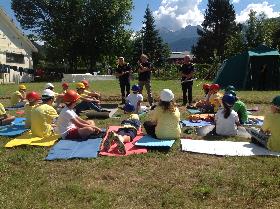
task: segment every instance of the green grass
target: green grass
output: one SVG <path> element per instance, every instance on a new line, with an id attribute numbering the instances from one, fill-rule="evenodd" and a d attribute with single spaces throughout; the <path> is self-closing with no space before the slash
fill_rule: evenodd
<path id="1" fill-rule="evenodd" d="M 106 157 L 90 160 L 77 160 L 48 162 L 44 160 L 50 148 L 23 147 L 8 149 L 3 148 L 4 144 L 8 142 L 10 138 L 0 138 L 0 208 L 116 208 L 245 208 L 279 208 L 280 194 L 280 159 L 272 157 L 219 157 L 207 155 L 184 153 L 180 151 L 180 142 L 176 141 L 170 152 L 166 153 L 157 151 L 151 151 L 147 154 L 116 158 Z M 238 95 L 252 107 L 257 104 L 261 109 L 260 115 L 269 110 L 269 104 L 271 100 L 278 92 L 238 92 Z M 102 93 L 104 100 L 117 102 L 119 96 L 118 82 L 110 81 L 103 82 L 92 82 L 92 87 Z M 162 88 L 171 88 L 176 95 L 177 102 L 181 103 L 181 95 L 179 83 L 175 81 L 153 81 L 153 91 L 156 97 Z M 100 127 L 107 127 L 111 125 L 117 125 L 124 116 L 119 119 L 101 120 L 96 121 Z M 1 85 L 0 96 L 7 96 L 15 90 L 16 85 Z M 29 89 L 41 91 L 44 83 L 26 84 Z M 194 86 L 195 100 L 203 95 L 199 87 Z M 235 141 L 244 140 L 236 137 L 226 139 Z M 181 108 L 182 118 L 186 117 L 183 107 Z M 197 136 L 183 134 L 183 136 L 198 138 Z M 7 105 L 9 100 L 0 100 Z M 54 83 L 58 90 L 60 83 Z"/>

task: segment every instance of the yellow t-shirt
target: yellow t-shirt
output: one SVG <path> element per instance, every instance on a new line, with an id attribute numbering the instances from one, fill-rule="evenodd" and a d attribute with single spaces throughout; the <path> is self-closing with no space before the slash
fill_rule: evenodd
<path id="1" fill-rule="evenodd" d="M 214 93 L 216 94 L 211 94 L 209 98 L 209 100 L 210 104 L 214 106 L 214 112 L 217 112 L 219 108 L 222 104 L 222 95 L 219 93 Z"/>
<path id="2" fill-rule="evenodd" d="M 91 92 L 87 90 L 84 90 L 84 94 L 89 95 Z"/>
<path id="3" fill-rule="evenodd" d="M 175 110 L 175 112 L 165 111 L 160 107 L 158 106 L 152 111 L 150 115 L 151 121 L 156 122 L 157 124 L 155 129 L 155 133 L 158 139 L 176 139 L 180 138 L 181 130 L 179 123 L 180 119 L 180 113 L 177 107 Z"/>
<path id="4" fill-rule="evenodd" d="M 15 91 L 17 92 L 12 93 L 10 101 L 10 105 L 13 106 L 14 106 L 21 101 L 21 97 L 22 95 L 20 91 Z"/>
<path id="5" fill-rule="evenodd" d="M 264 121 L 264 123 L 262 127 L 263 130 L 266 131 L 270 131 L 271 135 L 268 140 L 268 144 L 267 145 L 268 149 L 272 150 L 273 151 L 280 151 L 280 130 L 279 126 L 280 122 L 280 113 L 269 113 L 265 116 Z"/>
<path id="6" fill-rule="evenodd" d="M 26 120 L 25 123 L 25 127 L 27 128 L 31 128 L 31 111 L 40 105 L 37 104 L 32 106 L 31 106 L 28 104 L 26 104 L 24 109 L 25 113 Z"/>
<path id="7" fill-rule="evenodd" d="M 6 115 L 6 112 L 4 107 L 0 102 L 0 117 Z"/>
<path id="8" fill-rule="evenodd" d="M 47 104 L 42 104 L 31 111 L 31 130 L 33 135 L 36 136 L 41 137 L 50 136 L 52 133 L 53 128 L 52 128 L 51 124 L 52 124 L 54 119 L 58 117 L 58 115 L 55 109 L 51 106 Z"/>

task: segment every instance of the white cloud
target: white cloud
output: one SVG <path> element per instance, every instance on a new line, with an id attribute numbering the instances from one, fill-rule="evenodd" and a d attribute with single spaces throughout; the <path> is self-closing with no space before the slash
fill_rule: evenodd
<path id="1" fill-rule="evenodd" d="M 269 18 L 279 17 L 280 16 L 280 12 L 277 12 L 272 8 L 276 5 L 271 5 L 267 2 L 265 1 L 261 3 L 253 4 L 254 3 L 247 5 L 247 7 L 243 10 L 241 11 L 239 15 L 236 15 L 236 18 L 237 22 L 241 22 L 241 23 L 246 21 L 249 17 L 250 10 L 254 10 L 257 14 L 258 15 L 262 13 L 262 12 Z"/>
<path id="2" fill-rule="evenodd" d="M 188 25 L 198 25 L 202 23 L 204 19 L 204 16 L 198 7 L 202 0 L 162 0 L 160 6 L 157 11 L 154 12 L 154 16 L 158 27 L 165 27 L 171 30 L 177 30 L 181 28 L 185 27 Z"/>
<path id="3" fill-rule="evenodd" d="M 241 0 L 233 0 L 232 3 L 238 4 L 240 1 Z"/>

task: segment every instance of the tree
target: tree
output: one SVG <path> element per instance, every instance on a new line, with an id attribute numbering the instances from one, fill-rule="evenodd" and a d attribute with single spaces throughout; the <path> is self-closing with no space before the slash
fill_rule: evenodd
<path id="1" fill-rule="evenodd" d="M 245 51 L 247 50 L 246 44 L 245 46 L 244 42 L 244 35 L 242 32 L 242 26 L 243 25 L 239 24 L 239 29 L 235 32 L 228 38 L 227 39 L 225 45 L 225 58 L 228 58 L 235 55 Z"/>
<path id="2" fill-rule="evenodd" d="M 67 62 L 71 69 L 77 69 L 77 65 L 82 61 L 92 70 L 96 65 L 97 62 L 103 59 L 103 56 L 109 56 L 116 52 L 120 48 L 120 44 L 126 42 L 121 39 L 127 40 L 127 35 L 125 35 L 125 25 L 130 24 L 130 12 L 132 8 L 132 0 L 125 0 L 121 1 L 115 0 L 62 0 L 58 1 L 50 0 L 12 0 L 12 7 L 18 20 L 24 29 L 31 30 L 37 34 L 41 40 L 46 41 L 51 56 L 56 53 L 58 62 Z"/>
<path id="3" fill-rule="evenodd" d="M 148 55 L 150 61 L 152 62 L 156 65 L 160 65 L 168 56 L 169 58 L 170 51 L 167 45 L 163 41 L 159 34 L 158 30 L 156 30 L 155 21 L 151 11 L 148 4 L 146 9 L 144 17 L 144 21 L 143 23 L 144 25 L 139 33 L 137 33 L 136 37 L 134 40 L 134 49 L 135 49 L 133 53 L 135 56 L 134 61 L 138 60 L 142 52 Z"/>
<path id="4" fill-rule="evenodd" d="M 225 44 L 227 39 L 235 32 L 236 32 L 238 28 L 235 22 L 235 12 L 232 3 L 231 5 L 229 0 L 208 0 L 208 7 L 205 12 L 204 19 L 202 26 L 202 30 L 198 28 L 198 34 L 200 37 L 196 46 L 194 46 L 192 50 L 196 58 L 200 62 L 211 62 L 211 59 L 214 55 L 214 51 L 216 51 L 218 56 L 222 61 L 224 58 Z"/>

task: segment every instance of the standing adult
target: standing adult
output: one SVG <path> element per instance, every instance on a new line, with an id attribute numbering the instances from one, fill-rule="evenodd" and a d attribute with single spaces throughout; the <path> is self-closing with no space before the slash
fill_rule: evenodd
<path id="1" fill-rule="evenodd" d="M 120 88 L 121 88 L 122 102 L 121 104 L 125 104 L 126 97 L 130 94 L 130 80 L 131 68 L 129 64 L 124 61 L 124 57 L 119 57 L 118 60 L 118 65 L 116 71 L 116 76 L 119 80 Z"/>
<path id="2" fill-rule="evenodd" d="M 147 55 L 143 54 L 140 56 L 140 60 L 138 62 L 139 67 L 138 70 L 139 75 L 138 80 L 139 78 L 140 93 L 142 94 L 143 87 L 145 86 L 147 93 L 148 97 L 148 101 L 151 107 L 153 105 L 153 101 L 151 85 L 151 71 L 152 69 L 151 64 L 152 63 L 148 62 L 148 58 Z"/>
<path id="3" fill-rule="evenodd" d="M 189 61 L 191 60 L 189 56 L 188 55 L 184 57 L 184 62 L 180 69 L 181 73 L 181 83 L 183 95 L 183 105 L 189 104 L 188 106 L 191 106 L 192 100 L 192 93 L 193 79 L 194 67 L 192 63 Z"/>

